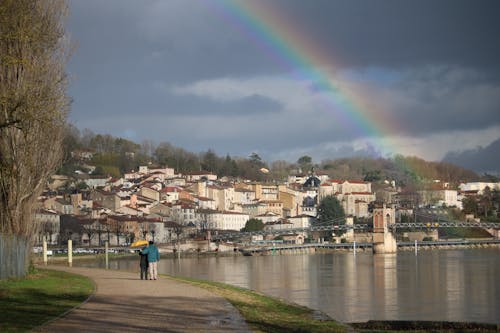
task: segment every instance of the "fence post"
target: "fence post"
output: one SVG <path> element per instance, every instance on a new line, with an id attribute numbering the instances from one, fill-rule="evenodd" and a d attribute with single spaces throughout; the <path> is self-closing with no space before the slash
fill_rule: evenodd
<path id="1" fill-rule="evenodd" d="M 47 245 L 46 236 L 43 236 L 43 250 L 42 248 L 43 254 L 43 260 L 45 267 L 47 264 Z"/>
<path id="2" fill-rule="evenodd" d="M 109 267 L 108 252 L 109 242 L 107 241 L 105 241 L 105 268 L 108 269 L 109 269 Z"/>
<path id="3" fill-rule="evenodd" d="M 68 240 L 68 261 L 69 267 L 72 267 L 72 240 L 70 240 L 72 239 Z"/>

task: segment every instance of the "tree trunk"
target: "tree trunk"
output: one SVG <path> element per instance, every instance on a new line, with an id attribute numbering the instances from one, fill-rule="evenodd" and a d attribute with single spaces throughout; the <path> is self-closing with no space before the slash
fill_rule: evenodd
<path id="1" fill-rule="evenodd" d="M 70 100 L 66 95 L 66 79 L 64 68 L 68 54 L 67 41 L 64 37 L 63 19 L 66 15 L 66 4 L 64 0 L 1 0 L 0 5 L 0 232 L 5 236 L 19 237 L 26 240 L 26 257 L 38 231 L 33 219 L 37 199 L 47 183 L 48 179 L 59 164 L 62 154 L 62 135 Z M 0 256 L 2 260 L 6 252 L 1 251 Z M 26 268 L 29 261 L 25 259 Z"/>

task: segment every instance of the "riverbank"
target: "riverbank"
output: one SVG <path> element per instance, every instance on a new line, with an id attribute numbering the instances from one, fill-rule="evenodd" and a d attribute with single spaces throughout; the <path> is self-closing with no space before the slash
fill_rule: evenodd
<path id="1" fill-rule="evenodd" d="M 253 290 L 311 308 L 317 309 L 342 322 L 365 322 L 372 319 L 381 320 L 422 320 L 490 323 L 499 324 L 497 288 L 492 277 L 499 275 L 500 259 L 498 249 L 476 249 L 456 250 L 436 250 L 419 251 L 417 255 L 408 251 L 402 251 L 396 255 L 375 256 L 367 252 L 354 254 L 341 251 L 329 253 L 247 257 L 241 256 L 228 257 L 184 258 L 180 260 L 162 259 L 159 266 L 161 274 L 222 282 Z M 136 256 L 126 259 L 109 260 L 109 268 L 135 272 L 139 269 Z M 98 267 L 105 268 L 104 260 L 85 262 L 75 261 L 73 266 Z M 470 295 L 481 295 L 481 297 L 470 297 Z M 454 295 L 452 303 L 449 295 Z"/>
<path id="2" fill-rule="evenodd" d="M 141 302 L 145 303 L 144 308 L 148 308 L 148 304 L 154 304 L 159 317 L 168 316 L 169 330 L 176 325 L 181 326 L 190 322 L 177 317 L 184 315 L 192 317 L 192 311 L 200 311 L 200 307 L 207 307 L 202 313 L 212 313 L 208 331 L 228 331 L 228 318 L 234 319 L 235 314 L 229 315 L 218 312 L 228 310 L 227 306 L 214 299 L 206 300 L 207 295 L 215 294 L 231 303 L 254 332 L 390 332 L 411 330 L 415 332 L 499 332 L 500 326 L 492 324 L 461 323 L 414 321 L 370 321 L 365 323 L 343 324 L 332 319 L 323 313 L 295 304 L 250 290 L 221 283 L 176 277 L 163 275 L 159 281 L 140 281 L 136 273 L 110 270 L 62 267 L 62 266 L 48 268 L 89 275 L 96 283 L 98 293 L 92 297 L 90 304 L 84 303 L 80 309 L 80 304 L 91 292 L 92 288 L 81 295 L 79 301 L 71 303 L 71 307 L 77 307 L 77 312 L 67 316 L 62 322 L 57 321 L 34 330 L 38 332 L 67 331 L 72 333 L 88 331 L 90 322 L 95 322 L 94 327 L 98 331 L 106 328 L 107 332 L 126 330 L 135 331 L 141 324 Z M 11 297 L 4 297 L 8 294 L 5 289 L 0 289 L 3 303 L 0 310 L 8 320 L 2 319 L 0 328 L 1 332 L 24 332 L 67 311 L 61 308 L 56 311 L 47 306 L 32 308 L 41 302 L 40 295 L 50 295 L 52 299 L 65 300 L 69 298 L 67 290 L 71 288 L 72 280 L 81 277 L 63 272 L 41 269 L 37 275 L 28 277 L 26 281 L 46 280 L 36 290 L 29 286 L 21 294 L 32 296 L 14 302 Z M 26 316 L 31 313 L 39 316 L 45 314 L 49 316 L 42 320 L 35 321 Z M 105 318 L 99 315 L 99 321 L 91 317 L 103 312 L 103 306 L 107 308 Z M 199 288 L 208 290 L 209 294 L 200 293 Z M 166 302 L 176 301 L 175 306 L 171 304 L 162 304 Z M 152 294 L 148 291 L 149 286 L 156 291 Z M 114 318 L 115 313 L 126 318 Z M 242 324 L 237 320 L 232 325 Z M 225 319 L 213 321 L 216 317 Z M 183 332 L 189 330 L 185 326 Z M 12 313 L 16 308 L 18 313 Z M 216 330 L 214 325 L 219 326 Z"/>
<path id="3" fill-rule="evenodd" d="M 294 304 L 253 291 L 228 285 L 222 283 L 167 276 L 168 278 L 192 284 L 210 291 L 226 298 L 243 316 L 248 323 L 260 332 L 307 332 L 311 333 L 320 332 L 402 332 L 411 331 L 415 333 L 431 332 L 442 333 L 475 332 L 489 333 L 500 332 L 500 325 L 476 323 L 428 321 L 370 321 L 362 323 L 353 323 L 345 324 L 334 320 L 324 313 Z"/>

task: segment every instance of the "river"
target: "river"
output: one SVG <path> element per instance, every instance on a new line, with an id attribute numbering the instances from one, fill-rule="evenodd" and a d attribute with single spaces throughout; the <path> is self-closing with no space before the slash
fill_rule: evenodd
<path id="1" fill-rule="evenodd" d="M 398 253 L 394 255 L 373 255 L 369 252 L 339 252 L 315 254 L 280 255 L 247 257 L 243 256 L 164 259 L 159 262 L 159 273 L 224 282 L 288 300 L 323 312 L 335 319 L 345 322 L 363 322 L 369 320 L 414 320 L 461 321 L 487 323 L 500 323 L 500 249 L 479 249 L 425 250 L 415 255 L 412 251 Z M 138 270 L 138 260 L 121 259 L 110 261 L 110 269 Z"/>

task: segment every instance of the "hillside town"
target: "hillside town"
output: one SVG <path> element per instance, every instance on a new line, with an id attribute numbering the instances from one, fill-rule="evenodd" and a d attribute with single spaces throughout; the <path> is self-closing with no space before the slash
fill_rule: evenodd
<path id="1" fill-rule="evenodd" d="M 325 175 L 313 172 L 289 175 L 286 182 L 256 182 L 245 180 L 236 180 L 203 171 L 179 175 L 173 168 L 163 167 L 141 166 L 137 171 L 126 173 L 120 178 L 77 173 L 77 180 L 86 185 L 84 190 L 75 190 L 69 194 L 58 194 L 57 189 L 71 181 L 68 177 L 56 175 L 39 201 L 40 207 L 34 220 L 39 224 L 39 242 L 45 237 L 49 245 L 63 245 L 69 238 L 78 246 L 101 247 L 105 241 L 114 246 L 126 246 L 139 239 L 149 239 L 161 244 L 171 244 L 182 239 L 207 239 L 211 234 L 239 232 L 250 219 L 257 219 L 263 222 L 265 229 L 288 229 L 307 228 L 316 221 L 318 204 L 327 196 L 334 196 L 341 204 L 346 215 L 358 220 L 369 219 L 371 215 L 370 208 L 374 202 L 384 202 L 396 208 L 396 221 L 404 216 L 412 216 L 414 207 L 455 207 L 461 210 L 463 197 L 479 195 L 486 189 L 500 190 L 500 183 L 488 183 L 482 182 L 461 184 L 458 189 L 449 188 L 449 184 L 435 180 L 429 189 L 410 193 L 400 189 L 392 181 L 386 181 L 374 191 L 371 182 L 351 179 L 332 179 Z M 302 243 L 305 235 L 292 232 L 284 237 L 289 243 Z"/>

